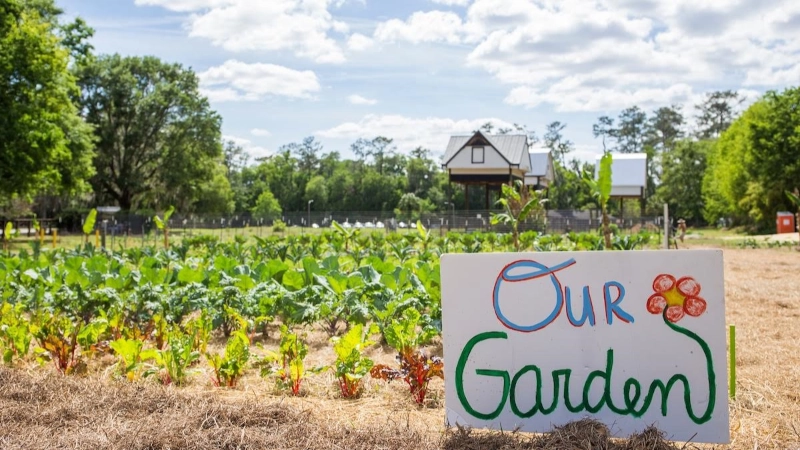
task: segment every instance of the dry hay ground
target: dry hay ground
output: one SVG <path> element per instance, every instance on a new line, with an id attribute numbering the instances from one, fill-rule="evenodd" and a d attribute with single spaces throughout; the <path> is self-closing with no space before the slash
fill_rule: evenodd
<path id="1" fill-rule="evenodd" d="M 305 385 L 301 397 L 289 397 L 277 391 L 274 384 L 251 372 L 235 390 L 213 388 L 206 375 L 196 375 L 188 387 L 162 387 L 154 382 L 116 382 L 102 366 L 86 377 L 60 377 L 48 368 L 21 367 L 0 369 L 0 448 L 183 449 L 277 448 L 282 449 L 542 449 L 575 450 L 602 449 L 651 450 L 716 447 L 666 443 L 655 429 L 626 440 L 611 440 L 605 426 L 586 420 L 562 427 L 547 435 L 444 429 L 443 382 L 435 379 L 427 406 L 415 407 L 401 381 L 388 385 L 370 380 L 366 394 L 359 400 L 339 399 L 333 376 L 328 372 L 312 376 Z M 800 333 L 800 254 L 785 250 L 724 250 L 728 322 L 737 325 L 738 381 L 737 399 L 731 403 L 731 449 L 800 449 L 800 351 L 796 346 Z M 325 334 L 311 331 L 308 337 L 312 347 L 308 366 L 329 364 L 335 357 Z M 377 362 L 392 363 L 393 355 L 389 348 L 374 347 L 369 353 Z M 273 348 L 275 339 L 267 339 L 263 345 Z M 440 354 L 440 345 L 430 350 Z"/>

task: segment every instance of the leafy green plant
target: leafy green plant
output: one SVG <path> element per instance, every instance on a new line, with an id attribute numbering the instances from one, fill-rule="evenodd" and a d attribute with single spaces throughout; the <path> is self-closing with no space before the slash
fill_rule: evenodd
<path id="1" fill-rule="evenodd" d="M 287 230 L 287 226 L 281 219 L 277 219 L 273 221 L 272 230 L 275 233 L 282 233 L 286 231 Z"/>
<path id="2" fill-rule="evenodd" d="M 144 342 L 137 339 L 131 339 L 121 338 L 111 342 L 110 346 L 120 358 L 117 365 L 119 374 L 125 377 L 132 382 L 145 372 L 144 362 L 156 358 L 158 354 L 156 349 L 143 350 Z"/>
<path id="3" fill-rule="evenodd" d="M 166 349 L 158 351 L 155 356 L 155 360 L 158 368 L 158 373 L 163 384 L 169 384 L 173 383 L 179 386 L 185 384 L 190 371 L 189 367 L 195 363 L 200 358 L 200 352 L 194 350 L 194 336 L 185 334 L 178 332 L 172 332 L 168 338 L 168 345 Z"/>
<path id="4" fill-rule="evenodd" d="M 6 364 L 10 364 L 14 358 L 22 359 L 26 356 L 29 350 L 31 341 L 30 326 L 30 322 L 24 315 L 24 306 L 21 302 L 15 305 L 5 302 L 0 307 L 0 348 L 3 354 L 3 360 Z"/>
<path id="5" fill-rule="evenodd" d="M 192 349 L 198 351 L 202 354 L 206 353 L 208 341 L 209 341 L 213 327 L 213 318 L 204 308 L 198 316 L 192 318 L 187 321 L 185 327 L 186 333 L 192 337 Z"/>
<path id="6" fill-rule="evenodd" d="M 368 340 L 370 334 L 378 332 L 376 325 L 365 329 L 364 325 L 356 324 L 344 336 L 331 338 L 337 357 L 333 367 L 339 384 L 341 393 L 344 398 L 355 398 L 361 395 L 363 387 L 363 377 L 369 373 L 374 364 L 373 361 L 363 355 L 364 349 L 375 343 Z"/>
<path id="7" fill-rule="evenodd" d="M 206 353 L 206 357 L 214 372 L 212 379 L 213 384 L 218 387 L 222 386 L 234 388 L 243 375 L 250 357 L 250 340 L 245 332 L 241 330 L 236 330 L 228 339 L 224 355 Z"/>
<path id="8" fill-rule="evenodd" d="M 164 249 L 169 248 L 169 242 L 168 238 L 169 232 L 169 221 L 171 216 L 175 211 L 174 206 L 170 206 L 166 212 L 165 210 L 163 222 L 157 214 L 153 218 L 157 228 L 163 232 L 164 242 Z"/>
<path id="9" fill-rule="evenodd" d="M 85 238 L 85 242 L 88 242 L 89 235 L 91 234 L 95 227 L 97 212 L 97 210 L 93 208 L 88 214 L 82 226 L 82 230 Z"/>
<path id="10" fill-rule="evenodd" d="M 428 390 L 429 381 L 436 377 L 443 378 L 443 362 L 440 357 L 430 355 L 419 348 L 429 342 L 438 332 L 435 328 L 422 327 L 421 314 L 414 309 L 407 309 L 400 320 L 393 321 L 390 326 L 385 328 L 384 333 L 388 344 L 400 353 L 397 357 L 400 367 L 394 368 L 381 364 L 373 366 L 370 373 L 373 378 L 389 381 L 397 379 L 402 379 L 408 384 L 412 397 L 417 404 L 423 404 Z"/>
<path id="11" fill-rule="evenodd" d="M 12 221 L 7 221 L 4 229 L 3 240 L 3 248 L 6 253 L 9 249 L 9 245 L 14 235 L 13 236 L 14 230 Z"/>
<path id="12" fill-rule="evenodd" d="M 583 182 L 588 186 L 599 206 L 601 210 L 602 216 L 603 235 L 606 249 L 611 249 L 612 245 L 607 206 L 610 199 L 612 184 L 612 156 L 610 152 L 605 152 L 600 161 L 600 166 L 597 179 L 594 179 L 588 172 L 584 172 Z"/>
<path id="13" fill-rule="evenodd" d="M 292 395 L 296 396 L 300 394 L 301 386 L 306 376 L 306 369 L 304 364 L 304 360 L 308 353 L 308 347 L 300 338 L 296 333 L 291 333 L 286 325 L 281 325 L 281 338 L 278 352 L 269 351 L 267 355 L 262 361 L 262 365 L 261 376 L 276 375 L 279 386 L 284 389 L 289 389 Z M 320 371 L 324 368 L 314 368 L 309 371 L 316 372 Z M 277 363 L 277 369 L 273 365 Z"/>
<path id="14" fill-rule="evenodd" d="M 345 252 L 349 252 L 350 245 L 354 239 L 358 236 L 359 232 L 358 230 L 353 228 L 349 229 L 344 227 L 335 220 L 332 223 L 332 228 L 337 236 L 342 239 L 345 245 Z"/>
<path id="15" fill-rule="evenodd" d="M 504 212 L 500 213 L 492 213 L 490 220 L 492 225 L 503 224 L 511 227 L 514 246 L 516 251 L 520 251 L 519 234 L 519 225 L 527 220 L 530 215 L 535 211 L 543 209 L 543 204 L 547 201 L 543 196 L 543 191 L 534 191 L 525 188 L 522 181 L 517 180 L 512 187 L 503 183 L 501 197 L 496 203 L 503 207 Z"/>
<path id="16" fill-rule="evenodd" d="M 72 319 L 60 314 L 44 314 L 34 318 L 29 329 L 39 345 L 34 350 L 40 362 L 47 360 L 52 361 L 58 371 L 62 374 L 67 375 L 84 371 L 86 367 L 81 358 L 79 347 L 87 349 L 97 342 L 99 336 L 106 326 L 105 322 L 101 320 L 87 323 L 75 323 Z"/>

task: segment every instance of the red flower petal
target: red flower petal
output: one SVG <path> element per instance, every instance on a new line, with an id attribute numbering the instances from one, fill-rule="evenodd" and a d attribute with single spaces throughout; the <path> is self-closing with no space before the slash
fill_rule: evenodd
<path id="1" fill-rule="evenodd" d="M 687 297 L 684 304 L 684 309 L 687 314 L 694 317 L 697 317 L 701 315 L 706 311 L 707 305 L 706 301 L 699 297 Z"/>
<path id="2" fill-rule="evenodd" d="M 691 277 L 682 277 L 677 281 L 677 285 L 679 292 L 688 297 L 692 297 L 696 296 L 700 293 L 701 287 L 699 283 L 697 283 L 695 279 Z"/>
<path id="3" fill-rule="evenodd" d="M 677 305 L 673 305 L 668 307 L 666 311 L 666 318 L 670 321 L 674 323 L 678 322 L 678 321 L 684 317 L 685 313 L 682 307 Z"/>
<path id="4" fill-rule="evenodd" d="M 647 304 L 647 311 L 653 314 L 661 314 L 667 305 L 667 300 L 663 295 L 659 294 L 654 294 L 648 299 Z"/>
<path id="5" fill-rule="evenodd" d="M 653 283 L 653 288 L 655 292 L 659 293 L 663 293 L 672 289 L 676 282 L 676 279 L 671 275 L 663 274 L 656 277 Z"/>

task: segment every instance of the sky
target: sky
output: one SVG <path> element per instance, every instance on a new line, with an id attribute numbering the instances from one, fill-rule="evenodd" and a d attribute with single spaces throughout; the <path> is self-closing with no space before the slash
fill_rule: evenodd
<path id="1" fill-rule="evenodd" d="M 345 157 L 353 156 L 348 147 L 356 138 L 392 137 L 399 152 L 406 153 L 420 145 L 441 156 L 451 134 L 467 134 L 489 121 L 497 126 L 524 125 L 541 136 L 550 121 L 566 123 L 565 136 L 576 144 L 575 158 L 590 160 L 602 151 L 602 143 L 592 136 L 592 126 L 601 115 L 617 116 L 622 109 L 636 105 L 649 112 L 661 106 L 679 105 L 690 118 L 705 92 L 732 89 L 745 96 L 747 105 L 765 91 L 800 84 L 800 6 L 797 0 L 207 0 L 56 0 L 69 17 L 82 16 L 96 31 L 93 42 L 96 52 L 154 56 L 189 67 L 198 73 L 202 92 L 223 118 L 223 136 L 240 144 L 255 158 L 273 154 L 283 145 L 314 135 L 324 146 L 324 151 L 338 151 Z"/>

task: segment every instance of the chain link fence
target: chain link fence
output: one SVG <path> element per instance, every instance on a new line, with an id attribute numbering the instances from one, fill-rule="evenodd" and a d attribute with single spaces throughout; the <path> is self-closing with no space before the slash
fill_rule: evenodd
<path id="1" fill-rule="evenodd" d="M 325 212 L 312 210 L 303 212 L 290 212 L 282 214 L 280 218 L 288 228 L 287 232 L 301 232 L 308 228 L 319 229 L 329 228 L 334 220 L 347 228 L 393 231 L 414 228 L 418 219 L 427 229 L 435 230 L 468 232 L 493 230 L 499 232 L 508 231 L 508 227 L 491 224 L 491 215 L 501 211 L 483 210 L 463 211 L 451 210 L 417 214 L 405 214 L 397 215 L 392 212 L 359 211 Z M 599 229 L 602 221 L 599 210 L 549 210 L 535 213 L 532 217 L 519 225 L 520 231 L 533 230 L 544 233 L 585 232 Z M 265 229 L 272 226 L 274 221 L 245 214 L 223 216 L 203 215 L 183 215 L 176 213 L 169 220 L 170 229 L 190 234 L 236 229 L 253 228 Z M 95 229 L 104 230 L 108 235 L 131 236 L 147 235 L 156 229 L 152 216 L 122 212 L 106 216 L 98 212 Z M 40 219 L 39 223 L 48 236 L 55 227 L 61 235 L 81 234 L 85 215 L 74 214 L 56 219 Z M 663 217 L 626 217 L 610 216 L 610 223 L 618 229 L 636 231 L 642 228 L 653 230 L 663 228 Z M 34 235 L 32 218 L 11 220 L 14 229 L 24 236 Z M 0 235 L 7 221 L 1 221 Z"/>

